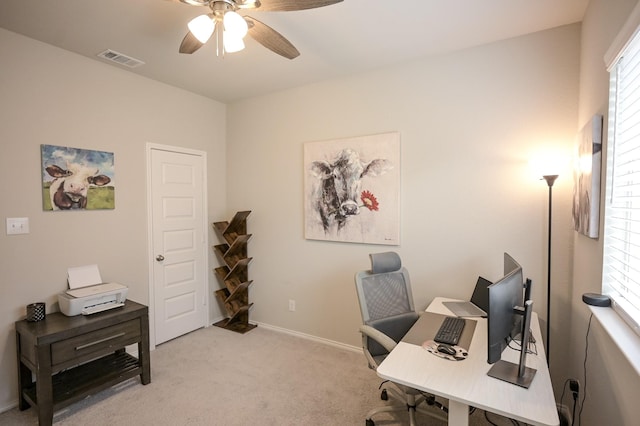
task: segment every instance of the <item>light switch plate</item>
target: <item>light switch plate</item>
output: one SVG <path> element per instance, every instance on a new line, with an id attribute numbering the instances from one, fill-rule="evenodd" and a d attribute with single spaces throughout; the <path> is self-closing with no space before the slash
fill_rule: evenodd
<path id="1" fill-rule="evenodd" d="M 6 218 L 6 231 L 7 235 L 29 234 L 29 220 L 26 216 L 21 218 Z"/>

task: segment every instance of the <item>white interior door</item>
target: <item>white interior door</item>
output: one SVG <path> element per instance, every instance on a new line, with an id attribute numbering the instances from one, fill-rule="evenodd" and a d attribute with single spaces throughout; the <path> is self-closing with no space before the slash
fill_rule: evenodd
<path id="1" fill-rule="evenodd" d="M 150 190 L 151 216 L 152 278 L 151 290 L 154 316 L 155 344 L 162 343 L 206 325 L 207 302 L 206 281 L 207 260 L 206 249 L 207 227 L 205 209 L 206 191 L 205 184 L 206 156 L 188 152 L 180 152 L 152 147 L 149 154 L 150 162 Z"/>

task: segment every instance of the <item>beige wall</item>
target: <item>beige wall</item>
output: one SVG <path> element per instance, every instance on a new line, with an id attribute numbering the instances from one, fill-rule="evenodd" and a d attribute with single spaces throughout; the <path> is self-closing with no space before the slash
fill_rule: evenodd
<path id="1" fill-rule="evenodd" d="M 248 225 L 254 236 L 251 242 L 253 318 L 258 321 L 357 346 L 360 317 L 353 279 L 355 271 L 369 268 L 368 253 L 396 249 L 411 275 L 416 306 L 422 310 L 436 296 L 469 298 L 478 275 L 495 280 L 501 275 L 504 250 L 518 258 L 534 284 L 535 310 L 546 319 L 547 184 L 529 174 L 528 159 L 541 149 L 561 148 L 569 153 L 576 133 L 579 66 L 580 25 L 573 25 L 343 79 L 333 80 L 231 104 L 228 109 L 228 205 L 230 210 L 253 209 Z M 381 133 L 398 130 L 401 136 L 401 244 L 396 247 L 310 241 L 303 237 L 303 142 Z M 570 214 L 572 179 L 566 171 L 554 186 L 553 334 L 559 343 L 569 340 L 567 324 L 571 292 L 572 228 Z M 555 378 L 563 378 L 567 361 L 566 350 L 558 343 L 553 350 Z M 297 312 L 288 312 L 288 299 L 296 300 Z"/>
<path id="2" fill-rule="evenodd" d="M 582 416 L 583 425 L 626 425 L 637 424 L 640 412 L 636 397 L 640 394 L 640 382 L 637 374 L 598 322 L 594 319 L 590 330 L 587 363 L 587 397 Z M 595 114 L 605 115 L 604 135 L 607 135 L 607 120 L 609 75 L 605 68 L 603 56 L 638 0 L 591 0 L 583 22 L 582 33 L 579 114 L 579 124 L 585 124 Z M 574 281 L 571 302 L 571 334 L 570 345 L 571 362 L 567 377 L 575 377 L 584 382 L 583 362 L 585 357 L 585 337 L 590 312 L 581 300 L 581 295 L 587 292 L 600 292 L 602 269 L 602 238 L 593 240 L 574 233 Z M 606 169 L 606 148 L 605 144 L 603 162 L 603 177 Z"/>
<path id="3" fill-rule="evenodd" d="M 0 199 L 0 292 L 0 411 L 17 401 L 14 321 L 25 315 L 25 304 L 43 300 L 52 310 L 56 294 L 66 288 L 66 267 L 97 263 L 105 280 L 121 282 L 129 286 L 131 299 L 148 304 L 148 270 L 145 145 L 149 142 L 206 151 L 208 159 L 209 221 L 225 215 L 225 130 L 226 108 L 223 104 L 137 76 L 132 73 L 73 54 L 0 29 L 0 55 L 3 59 L 0 74 Z M 61 145 L 114 152 L 117 186 L 115 211 L 59 212 L 43 212 L 41 199 L 40 144 Z M 4 229 L 6 217 L 29 217 L 31 234 L 18 236 L 7 236 Z M 217 306 L 211 306 L 212 316 L 218 315 Z M 210 275 L 212 285 L 218 285 Z"/>
<path id="4" fill-rule="evenodd" d="M 0 410 L 16 402 L 14 320 L 24 315 L 24 305 L 34 301 L 54 302 L 56 293 L 64 289 L 66 266 L 98 262 L 106 279 L 122 281 L 131 287 L 131 299 L 148 302 L 144 149 L 146 141 L 207 151 L 209 163 L 209 221 L 226 219 L 237 210 L 252 209 L 248 230 L 255 235 L 250 243 L 253 320 L 358 347 L 359 312 L 353 284 L 354 271 L 368 268 L 368 252 L 398 250 L 411 274 L 417 308 L 424 308 L 434 296 L 468 297 L 478 274 L 493 280 L 500 275 L 502 251 L 508 251 L 523 263 L 526 275 L 534 280 L 534 300 L 544 329 L 546 314 L 547 186 L 528 173 L 527 160 L 538 151 L 554 148 L 571 149 L 577 129 L 595 113 L 606 113 L 607 81 L 602 56 L 636 0 L 592 0 L 584 24 L 568 26 L 382 70 L 302 87 L 228 105 L 223 105 L 1 30 L 0 47 L 3 63 L 0 78 L 0 176 L 2 180 L 0 218 L 29 216 L 32 234 L 10 238 L 0 231 Z M 395 247 L 308 241 L 303 238 L 303 184 L 302 155 L 304 142 L 387 132 L 401 132 L 401 244 Z M 554 185 L 553 237 L 552 372 L 558 400 L 566 377 L 581 378 L 587 311 L 578 299 L 583 292 L 600 290 L 601 243 L 574 235 L 570 218 L 572 182 L 567 170 Z M 45 143 L 114 151 L 119 188 L 114 212 L 42 212 L 39 194 L 39 145 Z M 630 424 L 640 415 L 633 401 L 639 386 L 622 382 L 633 373 L 618 351 L 606 348 L 609 340 L 596 323 L 591 332 L 588 397 L 582 420 L 585 425 Z M 296 299 L 297 312 L 288 312 L 288 299 Z M 212 302 L 211 318 L 219 313 Z M 210 287 L 218 287 L 210 275 Z"/>

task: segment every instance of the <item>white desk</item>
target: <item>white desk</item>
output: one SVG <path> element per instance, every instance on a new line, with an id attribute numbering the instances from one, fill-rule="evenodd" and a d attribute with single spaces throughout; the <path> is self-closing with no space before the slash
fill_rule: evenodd
<path id="1" fill-rule="evenodd" d="M 451 361 L 435 356 L 419 346 L 401 341 L 380 365 L 377 370 L 378 375 L 382 378 L 449 399 L 449 425 L 468 426 L 468 411 L 471 406 L 531 424 L 541 426 L 559 426 L 559 420 L 537 316 L 534 312 L 531 323 L 531 328 L 536 341 L 537 355 L 527 354 L 526 365 L 538 370 L 529 389 L 524 388 L 487 376 L 487 371 L 492 367 L 487 362 L 487 319 L 478 318 L 474 334 L 470 344 L 468 359 L 461 361 Z M 426 311 L 448 315 L 452 313 L 441 303 L 447 298 L 435 298 Z M 519 352 L 508 348 L 502 353 L 502 359 L 518 364 Z M 426 340 L 434 336 L 424 336 Z"/>

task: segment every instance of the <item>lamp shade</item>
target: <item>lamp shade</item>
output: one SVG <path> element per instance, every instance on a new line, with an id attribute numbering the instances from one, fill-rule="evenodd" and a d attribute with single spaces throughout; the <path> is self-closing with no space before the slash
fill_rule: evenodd
<path id="1" fill-rule="evenodd" d="M 210 16 L 205 14 L 206 15 L 201 15 L 193 19 L 188 23 L 188 27 L 193 36 L 197 38 L 201 43 L 206 43 L 211 36 L 215 28 L 215 22 Z"/>
<path id="2" fill-rule="evenodd" d="M 242 39 L 246 35 L 248 31 L 248 27 L 247 23 L 242 16 L 235 12 L 231 11 L 226 12 L 223 19 L 224 25 L 225 36 L 229 35 L 235 39 Z"/>
<path id="3" fill-rule="evenodd" d="M 224 47 L 225 52 L 232 53 L 240 51 L 244 49 L 245 45 L 241 37 L 237 37 L 231 36 L 225 30 L 223 39 Z"/>

